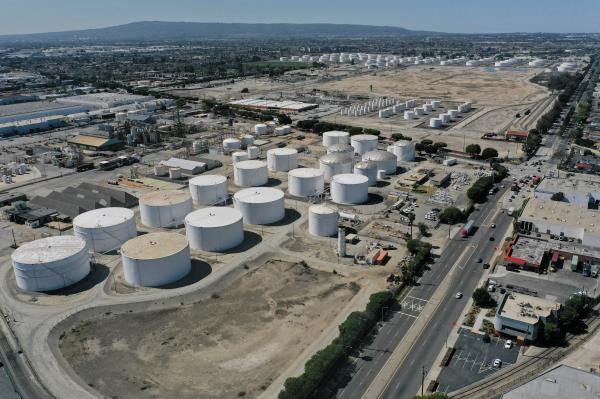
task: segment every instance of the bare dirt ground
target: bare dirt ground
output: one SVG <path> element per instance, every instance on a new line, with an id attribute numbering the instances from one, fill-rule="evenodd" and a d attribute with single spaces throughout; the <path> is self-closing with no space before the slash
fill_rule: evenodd
<path id="1" fill-rule="evenodd" d="M 533 75 L 535 71 L 497 71 L 478 68 L 455 67 L 416 66 L 401 70 L 391 70 L 374 74 L 358 76 L 320 84 L 318 88 L 322 90 L 336 91 L 374 96 L 387 96 L 425 98 L 438 98 L 443 100 L 464 101 L 471 101 L 479 105 L 504 105 L 535 101 L 545 97 L 547 93 L 545 89 L 528 81 Z"/>
<path id="2" fill-rule="evenodd" d="M 241 396 L 255 397 L 323 331 L 345 303 L 355 295 L 360 287 L 350 278 L 314 269 L 299 263 L 271 259 L 257 268 L 251 270 L 224 287 L 220 293 L 190 305 L 168 310 L 105 317 L 101 319 L 85 322 L 67 332 L 60 342 L 61 351 L 77 373 L 97 390 L 111 398 L 229 398 Z"/>

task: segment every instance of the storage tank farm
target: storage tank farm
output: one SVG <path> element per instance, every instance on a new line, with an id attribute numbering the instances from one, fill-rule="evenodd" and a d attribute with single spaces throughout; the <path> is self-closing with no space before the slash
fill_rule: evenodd
<path id="1" fill-rule="evenodd" d="M 189 180 L 189 189 L 194 204 L 207 206 L 208 205 L 215 205 L 225 203 L 228 198 L 228 188 L 227 177 L 220 175 L 200 175 Z"/>
<path id="2" fill-rule="evenodd" d="M 252 187 L 265 185 L 268 181 L 268 176 L 267 163 L 257 160 L 246 160 L 234 164 L 234 184 L 240 187 Z"/>
<path id="3" fill-rule="evenodd" d="M 288 172 L 288 193 L 297 197 L 309 197 L 321 194 L 324 192 L 324 173 L 320 169 L 312 168 L 297 168 L 299 169 L 294 169 Z"/>
<path id="4" fill-rule="evenodd" d="M 122 244 L 128 240 L 137 236 L 137 232 L 134 212 L 130 209 L 118 207 L 110 207 L 92 210 L 81 214 L 73 218 L 73 225 L 74 235 L 83 239 L 87 242 L 89 249 L 94 252 L 103 253 L 120 248 Z"/>
<path id="5" fill-rule="evenodd" d="M 316 236 L 327 237 L 333 236 L 337 233 L 339 217 L 338 210 L 334 207 L 323 204 L 309 206 L 309 215 L 308 219 L 309 233 Z"/>
<path id="6" fill-rule="evenodd" d="M 127 282 L 133 286 L 152 287 L 162 286 L 176 281 L 186 276 L 191 270 L 191 263 L 190 250 L 187 238 L 182 234 L 167 232 L 155 232 L 139 236 L 128 241 L 121 247 L 121 254 L 124 277 Z"/>
<path id="7" fill-rule="evenodd" d="M 237 209 L 226 207 L 207 207 L 195 211 L 187 215 L 185 219 L 186 232 L 191 248 L 193 249 L 212 252 L 219 252 L 228 250 L 242 244 L 244 238 L 243 217 L 241 212 Z"/>
<path id="8" fill-rule="evenodd" d="M 238 191 L 233 197 L 234 207 L 242 213 L 244 223 L 258 225 L 265 225 L 275 223 L 281 220 L 285 217 L 285 211 L 284 192 L 276 188 L 264 187 L 255 187 Z"/>
<path id="9" fill-rule="evenodd" d="M 160 228 L 174 228 L 181 225 L 185 216 L 193 210 L 191 193 L 179 190 L 152 191 L 139 197 L 139 206 L 142 224 L 149 227 Z"/>
<path id="10" fill-rule="evenodd" d="M 279 148 L 271 149 L 267 151 L 267 160 L 268 170 L 274 172 L 287 172 L 298 167 L 298 151 L 293 148 L 284 147 L 286 148 Z"/>
<path id="11" fill-rule="evenodd" d="M 70 286 L 84 279 L 90 273 L 90 261 L 88 244 L 84 239 L 71 235 L 65 235 L 43 238 L 23 244 L 12 253 L 11 258 L 17 285 L 21 290 L 39 292 L 53 291 Z"/>

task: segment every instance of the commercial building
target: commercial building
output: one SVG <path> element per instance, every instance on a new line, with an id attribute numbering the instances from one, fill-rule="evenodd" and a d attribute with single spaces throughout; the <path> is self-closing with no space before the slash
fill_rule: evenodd
<path id="1" fill-rule="evenodd" d="M 152 101 L 156 98 L 152 96 L 135 95 L 123 93 L 115 93 L 104 92 L 100 93 L 97 93 L 60 98 L 56 100 L 57 103 L 64 104 L 84 106 L 97 109 L 105 109 L 128 105 L 130 104 L 141 103 Z"/>
<path id="2" fill-rule="evenodd" d="M 561 305 L 557 302 L 518 293 L 505 293 L 497 310 L 494 321 L 494 327 L 497 335 L 506 335 L 514 337 L 521 341 L 532 341 L 538 338 L 541 328 L 548 322 L 557 320 Z"/>
<path id="3" fill-rule="evenodd" d="M 518 130 L 508 130 L 506 133 L 506 138 L 507 140 L 518 141 L 525 141 L 530 133 L 528 131 Z"/>
<path id="4" fill-rule="evenodd" d="M 232 101 L 228 104 L 247 108 L 275 110 L 286 112 L 301 112 L 316 108 L 318 107 L 318 104 L 306 103 L 294 101 L 278 101 L 258 99 L 243 99 Z"/>
<path id="5" fill-rule="evenodd" d="M 503 395 L 501 399 L 555 399 L 559 398 L 596 399 L 600 396 L 600 376 L 592 373 L 581 370 L 565 365 L 558 365 L 535 378 L 511 390 Z"/>
<path id="6" fill-rule="evenodd" d="M 534 198 L 549 200 L 554 194 L 563 193 L 563 201 L 572 204 L 582 206 L 593 209 L 597 209 L 600 202 L 600 179 L 592 175 L 577 175 L 566 178 L 544 178 L 534 190 Z"/>

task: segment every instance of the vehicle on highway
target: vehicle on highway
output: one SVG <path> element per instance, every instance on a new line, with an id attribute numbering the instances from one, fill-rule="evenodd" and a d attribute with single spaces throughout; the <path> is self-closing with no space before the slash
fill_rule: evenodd
<path id="1" fill-rule="evenodd" d="M 494 223 L 493 223 L 489 226 L 492 228 L 496 228 L 496 224 Z"/>
<path id="2" fill-rule="evenodd" d="M 482 258 L 477 258 L 476 261 L 476 263 L 482 263 Z"/>
<path id="3" fill-rule="evenodd" d="M 463 295 L 461 292 L 457 292 L 455 296 L 457 299 L 461 299 Z"/>
<path id="4" fill-rule="evenodd" d="M 512 340 L 507 340 L 504 345 L 504 348 L 507 349 L 511 349 L 512 347 Z"/>
<path id="5" fill-rule="evenodd" d="M 483 269 L 488 269 L 490 268 L 490 264 L 488 263 L 484 263 L 483 265 Z"/>
<path id="6" fill-rule="evenodd" d="M 495 239 L 492 235 L 490 238 L 489 236 L 489 241 L 494 241 Z"/>
<path id="7" fill-rule="evenodd" d="M 500 368 L 502 364 L 502 363 L 501 359 L 498 359 L 498 358 L 494 360 L 493 365 L 495 367 Z"/>
<path id="8" fill-rule="evenodd" d="M 464 226 L 461 232 L 461 234 L 463 238 L 467 238 L 472 232 L 474 228 L 474 220 L 469 220 Z"/>

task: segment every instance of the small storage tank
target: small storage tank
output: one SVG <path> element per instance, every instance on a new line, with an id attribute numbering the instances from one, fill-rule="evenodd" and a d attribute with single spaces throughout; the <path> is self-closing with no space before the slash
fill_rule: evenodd
<path id="1" fill-rule="evenodd" d="M 362 157 L 362 161 L 373 161 L 377 163 L 377 170 L 385 170 L 387 174 L 395 174 L 397 167 L 397 159 L 396 155 L 390 152 L 385 151 L 381 150 L 377 150 L 366 153 Z"/>
<path id="2" fill-rule="evenodd" d="M 179 190 L 166 190 L 164 191 L 155 191 L 144 194 L 139 198 L 139 205 L 141 220 L 142 224 L 149 227 L 160 228 L 168 227 L 172 228 L 181 225 L 185 216 L 193 209 L 192 201 L 190 193 Z"/>
<path id="3" fill-rule="evenodd" d="M 217 175 L 203 175 L 192 178 L 189 182 L 189 189 L 193 202 L 198 205 L 214 205 L 226 202 L 228 195 L 228 188 L 227 179 L 225 176 Z"/>
<path id="4" fill-rule="evenodd" d="M 442 113 L 440 114 L 439 115 L 439 119 L 441 119 L 443 124 L 449 123 L 450 121 L 450 115 L 447 113 Z"/>
<path id="5" fill-rule="evenodd" d="M 246 151 L 237 151 L 232 153 L 232 162 L 235 163 L 248 160 L 248 152 Z"/>
<path id="6" fill-rule="evenodd" d="M 416 116 L 415 112 L 413 111 L 405 111 L 404 114 L 404 119 L 407 120 L 413 120 Z"/>
<path id="7" fill-rule="evenodd" d="M 329 131 L 323 133 L 323 140 L 322 142 L 324 147 L 326 148 L 335 144 L 348 144 L 349 138 L 349 133 L 344 131 Z"/>
<path id="8" fill-rule="evenodd" d="M 378 166 L 376 162 L 372 161 L 362 161 L 355 164 L 353 172 L 360 175 L 366 176 L 369 180 L 369 186 L 374 186 L 377 182 L 377 176 Z"/>
<path id="9" fill-rule="evenodd" d="M 309 207 L 308 225 L 309 233 L 316 236 L 327 237 L 334 236 L 337 232 L 339 215 L 337 209 L 323 204 L 313 205 Z"/>
<path id="10" fill-rule="evenodd" d="M 437 100 L 433 100 L 429 103 L 431 104 L 433 109 L 436 109 L 441 107 L 441 101 Z"/>
<path id="11" fill-rule="evenodd" d="M 351 136 L 351 146 L 353 147 L 356 154 L 362 155 L 367 152 L 372 151 L 377 149 L 378 143 L 378 137 L 374 135 L 364 134 L 357 135 Z"/>
<path id="12" fill-rule="evenodd" d="M 268 126 L 265 124 L 256 124 L 254 127 L 255 134 L 259 136 L 262 135 L 266 134 L 268 131 Z"/>
<path id="13" fill-rule="evenodd" d="M 185 277 L 191 270 L 191 262 L 190 251 L 187 239 L 184 235 L 166 232 L 156 232 L 139 236 L 128 241 L 121 247 L 122 266 L 125 279 L 128 283 L 134 286 L 157 287 L 172 283 Z"/>
<path id="14" fill-rule="evenodd" d="M 438 128 L 442 127 L 442 119 L 438 118 L 431 118 L 429 122 L 429 126 L 432 128 Z"/>
<path id="15" fill-rule="evenodd" d="M 299 197 L 309 197 L 323 193 L 324 189 L 324 174 L 321 170 L 313 168 L 300 168 L 292 170 L 288 173 L 288 192 L 292 195 Z"/>
<path id="16" fill-rule="evenodd" d="M 74 235 L 86 240 L 89 249 L 95 252 L 104 253 L 119 248 L 126 241 L 137 236 L 135 217 L 134 212 L 130 209 L 118 207 L 110 207 L 96 209 L 80 214 L 73 219 L 73 225 Z"/>
<path id="17" fill-rule="evenodd" d="M 246 160 L 234 164 L 234 182 L 237 186 L 244 187 L 252 187 L 265 185 L 268 181 L 268 174 L 267 165 L 265 162 L 257 160 Z"/>
<path id="18" fill-rule="evenodd" d="M 327 154 L 320 158 L 320 168 L 322 172 L 323 170 L 325 180 L 330 181 L 334 175 L 339 174 L 347 173 L 351 173 L 352 169 L 352 164 L 353 160 L 352 157 L 346 154 L 341 154 Z"/>
<path id="19" fill-rule="evenodd" d="M 194 211 L 185 217 L 186 232 L 190 245 L 193 249 L 213 252 L 225 251 L 242 244 L 244 237 L 244 232 L 242 215 L 240 211 L 236 209 L 224 207 L 210 207 Z"/>
<path id="20" fill-rule="evenodd" d="M 398 162 L 413 162 L 416 156 L 415 145 L 412 141 L 406 140 L 401 140 L 396 142 L 389 146 L 388 145 L 387 151 L 390 152 L 396 156 Z"/>
<path id="21" fill-rule="evenodd" d="M 415 107 L 413 110 L 416 116 L 417 115 L 422 115 L 426 112 L 425 111 L 423 107 Z"/>
<path id="22" fill-rule="evenodd" d="M 267 163 L 269 171 L 275 172 L 278 171 L 287 172 L 298 167 L 298 151 L 293 148 L 286 147 L 284 148 L 279 148 L 271 149 L 267 151 Z"/>
<path id="23" fill-rule="evenodd" d="M 23 244 L 12 253 L 11 257 L 17 285 L 21 290 L 40 292 L 57 290 L 74 284 L 80 281 L 90 273 L 90 264 L 87 242 L 82 238 L 70 235 L 63 235 L 44 238 Z"/>
<path id="24" fill-rule="evenodd" d="M 243 147 L 247 147 L 254 144 L 254 136 L 248 134 L 241 136 L 241 144 Z"/>
<path id="25" fill-rule="evenodd" d="M 451 119 L 456 119 L 458 117 L 459 111 L 456 109 L 452 109 L 448 111 L 448 115 L 449 115 Z"/>
<path id="26" fill-rule="evenodd" d="M 354 155 L 354 147 L 348 144 L 335 144 L 327 148 L 327 154 L 331 154 L 338 153 L 345 154 L 351 157 Z"/>
<path id="27" fill-rule="evenodd" d="M 425 113 L 427 113 L 432 112 L 433 108 L 431 104 L 424 104 L 422 107 Z"/>
<path id="28" fill-rule="evenodd" d="M 368 178 L 365 176 L 354 174 L 340 174 L 333 177 L 330 187 L 332 201 L 341 204 L 362 204 L 368 200 Z"/>
<path id="29" fill-rule="evenodd" d="M 181 179 L 182 177 L 182 172 L 181 168 L 169 168 L 169 178 L 172 179 Z"/>
<path id="30" fill-rule="evenodd" d="M 154 172 L 155 176 L 159 176 L 159 177 L 163 176 L 167 176 L 169 173 L 169 168 L 165 165 L 156 165 L 158 166 L 154 166 Z"/>
<path id="31" fill-rule="evenodd" d="M 260 151 L 259 147 L 255 146 L 249 146 L 247 149 L 247 151 L 248 159 L 253 160 L 251 159 L 255 159 L 259 157 Z"/>
<path id="32" fill-rule="evenodd" d="M 223 146 L 224 150 L 231 151 L 237 150 L 241 149 L 241 141 L 237 139 L 233 138 L 228 138 L 224 140 L 223 141 Z"/>
<path id="33" fill-rule="evenodd" d="M 241 190 L 233 195 L 234 207 L 242 213 L 244 223 L 261 225 L 274 223 L 279 221 L 285 217 L 284 192 L 276 188 L 264 187 L 255 187 Z"/>

